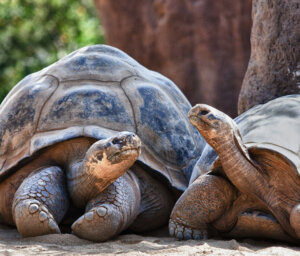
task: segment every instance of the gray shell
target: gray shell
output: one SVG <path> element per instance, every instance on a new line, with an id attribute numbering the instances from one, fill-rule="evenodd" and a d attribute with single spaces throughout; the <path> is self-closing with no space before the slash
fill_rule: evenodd
<path id="1" fill-rule="evenodd" d="M 278 154 L 278 161 L 287 160 L 292 168 L 299 176 L 300 172 L 300 95 L 290 95 L 275 99 L 265 104 L 256 106 L 247 111 L 235 119 L 242 137 L 243 141 L 250 153 L 250 155 L 257 154 L 258 150 L 263 152 L 263 154 Z M 206 145 L 200 158 L 195 167 L 190 182 L 191 183 L 199 176 L 214 170 L 219 164 L 217 161 L 218 157 L 215 151 L 207 144 Z"/>
<path id="2" fill-rule="evenodd" d="M 142 66 L 122 51 L 108 46 L 97 45 L 81 48 L 48 67 L 26 77 L 15 86 L 0 106 L 0 177 L 5 177 L 12 172 L 41 149 L 57 143 L 77 137 L 85 136 L 98 139 L 102 139 L 121 131 L 128 131 L 136 133 L 141 139 L 143 143 L 142 152 L 139 160 L 164 177 L 175 188 L 181 190 L 185 189 L 193 167 L 205 144 L 203 139 L 190 124 L 187 118 L 187 114 L 191 106 L 175 84 L 165 77 Z"/>

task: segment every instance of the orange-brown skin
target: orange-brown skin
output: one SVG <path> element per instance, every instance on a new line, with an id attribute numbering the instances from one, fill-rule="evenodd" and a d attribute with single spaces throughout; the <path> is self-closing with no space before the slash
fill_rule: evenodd
<path id="1" fill-rule="evenodd" d="M 165 186 L 145 172 L 144 168 L 136 164 L 132 166 L 139 155 L 140 141 L 131 133 L 122 133 L 106 140 L 98 141 L 88 138 L 78 138 L 63 142 L 44 150 L 29 163 L 19 169 L 7 179 L 0 183 L 0 192 L 2 196 L 0 202 L 0 221 L 4 224 L 16 225 L 20 234 L 24 237 L 60 232 L 58 225 L 68 209 L 70 195 L 74 204 L 81 208 L 85 208 L 85 214 L 75 221 L 72 226 L 73 231 L 77 236 L 94 241 L 104 241 L 116 235 L 131 225 L 134 231 L 138 232 L 159 227 L 167 221 L 174 203 L 173 196 Z M 42 201 L 40 197 L 35 196 L 40 192 L 47 201 Z M 157 219 L 155 223 L 150 220 Z M 67 193 L 67 183 L 69 187 Z"/>
<path id="2" fill-rule="evenodd" d="M 183 195 L 174 208 L 171 217 L 171 230 L 175 228 L 177 224 L 199 230 L 204 229 L 206 233 L 208 224 L 221 232 L 228 232 L 237 224 L 239 214 L 248 209 L 257 210 L 272 214 L 280 224 L 280 228 L 274 219 L 274 221 L 265 222 L 270 228 L 278 233 L 270 236 L 269 232 L 265 232 L 266 237 L 284 240 L 289 240 L 287 234 L 293 239 L 300 239 L 300 208 L 298 204 L 300 203 L 300 179 L 296 172 L 288 171 L 291 166 L 279 160 L 274 169 L 270 163 L 276 163 L 276 157 L 281 157 L 278 155 L 265 155 L 262 151 L 255 152 L 255 159 L 252 159 L 243 143 L 240 135 L 237 126 L 232 119 L 223 113 L 209 106 L 203 104 L 194 106 L 189 113 L 189 117 L 191 122 L 218 154 L 226 179 L 223 184 L 220 184 L 218 179 L 224 179 L 220 177 L 216 177 L 202 194 L 203 180 L 208 179 L 209 174 L 203 176 L 197 179 L 187 191 Z M 195 202 L 195 206 L 189 206 L 198 209 L 194 214 L 192 210 L 188 212 L 189 216 L 183 221 L 176 222 L 176 218 L 182 209 L 186 208 L 189 201 Z M 222 205 L 217 216 L 209 215 L 203 218 L 196 212 L 204 212 L 206 208 L 215 211 L 215 204 Z M 244 220 L 244 224 L 252 229 L 249 233 L 253 234 L 253 230 L 260 230 L 258 219 L 254 216 L 252 219 L 253 223 Z M 226 192 L 229 186 L 228 181 L 232 182 L 231 189 L 237 195 L 234 197 Z M 218 195 L 219 189 L 224 191 L 223 198 Z M 216 193 L 216 197 L 212 199 L 209 193 Z M 180 238 L 186 238 L 180 234 L 174 234 Z M 224 202 L 224 207 L 220 201 Z"/>

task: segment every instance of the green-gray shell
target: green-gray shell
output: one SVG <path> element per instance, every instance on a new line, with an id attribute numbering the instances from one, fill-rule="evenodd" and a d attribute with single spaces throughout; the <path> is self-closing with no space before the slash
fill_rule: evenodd
<path id="1" fill-rule="evenodd" d="M 261 156 L 267 158 L 269 154 L 276 154 L 278 161 L 282 161 L 287 160 L 290 164 L 290 169 L 300 175 L 300 95 L 290 95 L 275 99 L 265 104 L 256 106 L 247 111 L 235 119 L 242 137 L 244 143 L 248 149 L 250 154 L 254 157 L 260 152 Z M 216 153 L 207 143 L 200 158 L 195 167 L 190 182 L 192 183 L 195 179 L 195 178 L 212 170 L 214 167 L 220 165 L 216 162 L 218 158 Z M 274 167 L 276 169 L 276 162 Z"/>
<path id="2" fill-rule="evenodd" d="M 190 125 L 187 114 L 191 106 L 175 84 L 165 77 L 142 66 L 122 51 L 112 47 L 101 45 L 83 47 L 48 67 L 36 73 L 27 76 L 14 87 L 0 106 L 0 177 L 5 177 L 31 158 L 40 150 L 53 144 L 77 137 L 85 136 L 100 139 L 110 136 L 120 131 L 130 131 L 135 133 L 141 138 L 143 145 L 139 160 L 166 179 L 172 186 L 180 190 L 184 190 L 186 186 L 195 162 L 200 155 L 205 143 L 196 130 Z"/>

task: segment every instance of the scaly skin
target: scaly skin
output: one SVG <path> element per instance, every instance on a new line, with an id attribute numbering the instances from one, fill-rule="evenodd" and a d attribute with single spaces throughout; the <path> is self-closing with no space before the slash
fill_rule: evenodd
<path id="1" fill-rule="evenodd" d="M 163 184 L 153 178 L 143 170 L 144 169 L 136 164 L 133 166 L 124 174 L 97 196 L 89 201 L 87 205 L 85 214 L 78 219 L 72 226 L 73 232 L 78 236 L 90 240 L 99 242 L 108 240 L 117 235 L 122 231 L 128 228 L 136 232 L 140 232 L 149 231 L 162 226 L 167 223 L 174 201 L 171 194 Z"/>
<path id="2" fill-rule="evenodd" d="M 273 169 L 271 174 L 269 170 L 263 170 L 255 163 L 251 159 L 246 148 L 243 144 L 236 125 L 232 119 L 223 113 L 209 106 L 204 105 L 196 105 L 189 113 L 189 117 L 192 123 L 206 140 L 215 150 L 219 156 L 224 171 L 229 180 L 243 193 L 248 194 L 252 197 L 257 199 L 261 205 L 261 203 L 265 205 L 268 210 L 272 213 L 279 222 L 284 230 L 294 237 L 300 239 L 300 212 L 298 204 L 300 201 L 299 177 L 295 174 L 295 178 L 289 179 L 290 184 L 285 184 L 285 173 Z"/>
<path id="3" fill-rule="evenodd" d="M 236 196 L 236 192 L 231 184 L 223 178 L 212 175 L 206 175 L 198 177 L 183 194 L 176 203 L 171 214 L 169 225 L 169 231 L 171 236 L 174 236 L 181 240 L 184 239 L 193 239 L 197 240 L 201 239 L 205 239 L 210 235 L 209 224 L 221 217 L 230 207 L 233 201 Z"/>
<path id="4" fill-rule="evenodd" d="M 32 173 L 26 178 L 18 189 L 15 195 L 12 208 L 13 217 L 18 230 L 22 237 L 26 237 L 42 235 L 53 233 L 61 233 L 58 225 L 64 216 L 69 206 L 69 201 L 67 193 L 67 189 L 65 183 L 65 176 L 63 171 L 58 167 L 47 167 Z"/>
<path id="5" fill-rule="evenodd" d="M 0 206 L 0 217 L 2 222 L 16 225 L 22 236 L 26 237 L 60 232 L 58 225 L 64 216 L 68 208 L 68 201 L 67 194 L 69 193 L 75 204 L 80 207 L 85 207 L 88 202 L 100 194 L 103 190 L 126 172 L 130 166 L 134 164 L 138 157 L 140 152 L 140 141 L 138 137 L 132 133 L 126 132 L 122 132 L 108 139 L 95 142 L 91 139 L 85 138 L 79 138 L 56 145 L 44 152 L 31 162 L 20 169 L 4 182 L 0 184 L 0 191 L 3 196 Z M 68 174 L 68 193 L 65 177 L 65 173 L 60 167 L 69 166 Z"/>
<path id="6" fill-rule="evenodd" d="M 174 201 L 171 194 L 164 185 L 150 176 L 138 163 L 133 165 L 139 155 L 140 143 L 138 137 L 131 133 L 123 132 L 111 138 L 95 142 L 92 138 L 80 138 L 64 142 L 53 146 L 16 172 L 10 177 L 0 184 L 0 191 L 3 196 L 0 202 L 0 220 L 7 224 L 16 225 L 20 233 L 24 237 L 42 235 L 53 233 L 60 233 L 59 224 L 68 208 L 68 193 L 75 204 L 86 211 L 72 226 L 74 233 L 79 236 L 94 241 L 105 241 L 117 235 L 123 230 L 129 227 L 136 232 L 152 230 L 165 224 L 168 220 Z M 60 166 L 66 167 L 68 180 L 65 176 L 65 173 Z M 155 219 L 155 224 L 151 221 Z"/>
<path id="7" fill-rule="evenodd" d="M 130 171 L 128 171 L 118 179 L 105 190 L 97 196 L 89 201 L 86 207 L 86 213 L 77 220 L 72 226 L 73 233 L 85 239 L 99 242 L 107 240 L 117 235 L 131 224 L 137 216 L 139 207 L 140 206 L 141 196 L 140 190 L 138 185 L 138 181 L 134 174 Z"/>

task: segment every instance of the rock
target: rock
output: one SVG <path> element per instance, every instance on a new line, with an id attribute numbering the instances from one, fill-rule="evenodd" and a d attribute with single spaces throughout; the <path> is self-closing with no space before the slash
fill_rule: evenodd
<path id="1" fill-rule="evenodd" d="M 96 5 L 106 34 L 107 43 L 123 50 L 149 68 L 160 72 L 172 79 L 183 91 L 192 104 L 201 103 L 207 103 L 233 116 L 236 115 L 237 109 L 236 103 L 250 54 L 251 0 L 226 0 L 222 1 L 200 0 L 133 0 L 129 1 L 115 0 L 95 0 Z"/>
<path id="2" fill-rule="evenodd" d="M 247 71 L 243 83 L 239 98 L 238 109 L 240 114 L 255 105 L 260 104 L 281 96 L 300 92 L 300 12 L 300 4 L 299 0 L 253 0 L 253 8 L 252 12 L 253 20 L 253 24 L 251 36 L 251 55 Z"/>

